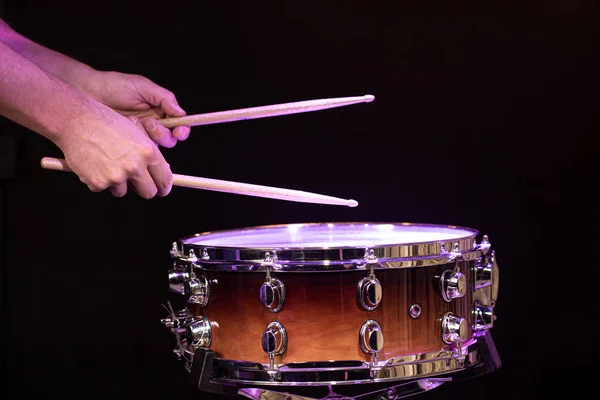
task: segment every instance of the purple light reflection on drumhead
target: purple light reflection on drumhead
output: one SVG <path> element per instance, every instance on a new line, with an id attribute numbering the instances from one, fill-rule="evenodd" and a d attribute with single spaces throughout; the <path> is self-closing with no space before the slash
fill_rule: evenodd
<path id="1" fill-rule="evenodd" d="M 184 243 L 206 246 L 242 248 L 324 248 L 366 246 L 401 245 L 417 243 L 456 240 L 476 235 L 477 231 L 464 228 L 445 226 L 410 224 L 356 223 L 352 224 L 344 223 L 338 224 L 330 223 L 328 224 L 294 224 L 252 228 L 219 232 L 213 232 L 185 239 Z"/>

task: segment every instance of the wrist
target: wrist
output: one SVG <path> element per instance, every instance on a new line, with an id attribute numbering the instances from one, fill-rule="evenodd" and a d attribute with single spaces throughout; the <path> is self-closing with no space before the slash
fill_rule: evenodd
<path id="1" fill-rule="evenodd" d="M 96 70 L 88 66 L 84 66 L 78 75 L 77 79 L 73 82 L 71 84 L 84 94 L 98 101 L 101 101 L 104 84 L 105 76 L 106 73 L 102 71 Z"/>

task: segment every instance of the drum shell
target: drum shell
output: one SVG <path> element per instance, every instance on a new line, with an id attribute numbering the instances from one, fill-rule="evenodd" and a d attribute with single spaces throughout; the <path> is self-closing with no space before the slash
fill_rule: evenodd
<path id="1" fill-rule="evenodd" d="M 262 334 L 269 323 L 275 321 L 281 323 L 287 332 L 288 344 L 285 353 L 275 357 L 275 364 L 349 360 L 372 361 L 372 356 L 361 349 L 359 341 L 359 330 L 366 320 L 375 320 L 381 325 L 384 337 L 384 346 L 378 355 L 379 361 L 403 356 L 434 352 L 450 348 L 442 339 L 442 318 L 448 311 L 468 321 L 468 337 L 472 336 L 473 283 L 472 276 L 473 261 L 458 261 L 442 265 L 422 267 L 375 269 L 375 275 L 382 285 L 382 300 L 374 311 L 366 311 L 357 299 L 357 285 L 362 278 L 368 275 L 368 270 L 325 272 L 273 272 L 272 276 L 280 280 L 286 286 L 285 304 L 279 312 L 270 312 L 259 301 L 259 290 L 265 279 L 265 272 L 244 272 L 195 269 L 195 273 L 217 281 L 210 286 L 210 297 L 206 308 L 188 303 L 188 310 L 195 316 L 205 316 L 219 325 L 213 328 L 211 349 L 218 358 L 269 364 L 269 359 L 261 347 Z M 440 277 L 443 271 L 458 269 L 467 277 L 466 295 L 446 303 L 441 294 Z M 413 319 L 408 311 L 413 303 L 421 307 L 421 316 Z"/>

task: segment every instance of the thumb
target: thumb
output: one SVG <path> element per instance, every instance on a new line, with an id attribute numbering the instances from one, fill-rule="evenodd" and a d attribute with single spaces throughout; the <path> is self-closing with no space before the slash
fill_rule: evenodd
<path id="1" fill-rule="evenodd" d="M 139 92 L 146 101 L 153 106 L 158 107 L 168 115 L 177 117 L 186 115 L 186 112 L 180 107 L 174 94 L 168 90 L 149 81 L 143 86 L 138 88 Z"/>

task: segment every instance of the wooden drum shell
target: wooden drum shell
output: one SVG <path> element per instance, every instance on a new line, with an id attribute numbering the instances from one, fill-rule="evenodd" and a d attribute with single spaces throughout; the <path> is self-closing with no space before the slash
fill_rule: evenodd
<path id="1" fill-rule="evenodd" d="M 269 322 L 277 321 L 286 328 L 288 340 L 287 349 L 284 354 L 275 357 L 275 364 L 286 364 L 296 362 L 358 360 L 371 361 L 373 357 L 360 349 L 359 332 L 364 321 L 375 320 L 381 325 L 385 344 L 377 356 L 382 360 L 408 355 L 436 352 L 449 347 L 442 339 L 441 322 L 445 313 L 450 312 L 468 321 L 468 337 L 472 336 L 473 283 L 472 276 L 473 261 L 461 261 L 435 266 L 375 270 L 375 275 L 382 285 L 382 300 L 374 311 L 364 310 L 357 299 L 357 285 L 362 278 L 368 275 L 368 270 L 325 272 L 273 272 L 272 276 L 284 283 L 286 292 L 285 304 L 279 312 L 270 312 L 259 301 L 259 290 L 265 279 L 265 272 L 240 272 L 195 270 L 196 274 L 218 282 L 210 285 L 210 298 L 206 307 L 188 303 L 188 310 L 196 317 L 205 316 L 219 325 L 212 329 L 212 343 L 210 348 L 218 358 L 268 364 L 270 360 L 260 344 L 262 335 Z M 440 293 L 440 274 L 456 267 L 467 277 L 466 296 L 446 302 Z M 412 318 L 408 312 L 412 303 L 418 303 L 423 311 L 418 318 Z"/>

